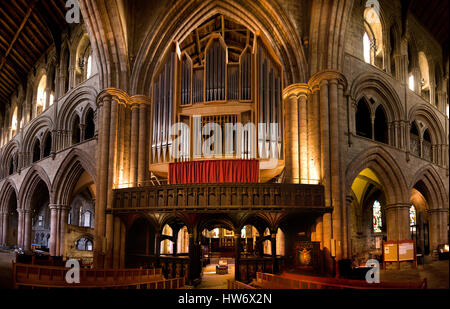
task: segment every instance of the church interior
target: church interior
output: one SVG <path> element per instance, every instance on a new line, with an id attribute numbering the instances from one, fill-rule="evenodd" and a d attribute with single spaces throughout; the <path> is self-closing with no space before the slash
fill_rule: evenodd
<path id="1" fill-rule="evenodd" d="M 5 0 L 0 2 L 0 288 L 28 289 L 32 288 L 261 289 L 372 288 L 399 289 L 449 288 L 449 2 L 437 0 L 206 0 L 202 1 L 184 0 Z M 73 283 L 62 275 L 75 264 L 80 281 Z"/>

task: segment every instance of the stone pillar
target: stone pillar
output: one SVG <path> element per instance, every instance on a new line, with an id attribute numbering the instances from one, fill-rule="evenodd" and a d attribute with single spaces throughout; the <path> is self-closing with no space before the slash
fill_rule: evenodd
<path id="1" fill-rule="evenodd" d="M 234 233 L 235 249 L 234 247 L 235 263 L 235 280 L 240 280 L 240 270 L 239 272 L 240 264 L 240 253 L 241 249 L 240 242 L 240 238 L 241 234 L 240 231 L 236 230 L 235 229 Z"/>
<path id="2" fill-rule="evenodd" d="M 19 248 L 23 248 L 23 244 L 24 228 L 24 213 L 23 209 L 17 209 L 18 215 L 18 231 L 17 247 Z"/>
<path id="3" fill-rule="evenodd" d="M 407 240 L 411 238 L 410 231 L 409 215 L 410 203 L 395 203 L 397 204 L 386 205 L 384 208 L 386 216 L 387 240 L 396 240 L 394 241 L 403 240 Z"/>
<path id="4" fill-rule="evenodd" d="M 321 175 L 320 172 L 321 159 L 320 142 L 320 125 L 319 118 L 320 120 L 319 99 L 319 94 L 317 86 L 313 91 L 313 93 L 310 97 L 307 108 L 308 116 L 308 158 L 308 165 L 309 169 L 308 173 L 311 184 L 315 184 L 319 183 Z"/>
<path id="5" fill-rule="evenodd" d="M 121 222 L 121 226 L 120 243 L 120 268 L 125 268 L 125 255 L 126 237 L 126 228 L 125 224 Z"/>
<path id="6" fill-rule="evenodd" d="M 430 241 L 430 251 L 436 250 L 438 245 L 441 244 L 448 243 L 448 234 L 447 229 L 448 221 L 447 223 L 448 217 L 448 209 L 431 209 L 428 210 L 430 225 L 429 224 L 430 229 L 429 233 Z"/>
<path id="7" fill-rule="evenodd" d="M 273 273 L 277 273 L 278 271 L 277 258 L 276 260 L 277 255 L 276 250 L 276 231 L 273 231 L 271 234 L 271 245 L 272 257 Z"/>
<path id="8" fill-rule="evenodd" d="M 147 127 L 148 123 L 147 116 L 148 112 L 146 103 L 141 103 L 139 110 L 139 134 L 138 157 L 138 184 L 143 185 L 145 181 L 146 173 L 147 169 L 146 150 L 148 149 L 147 144 L 148 146 L 147 139 Z"/>
<path id="9" fill-rule="evenodd" d="M 31 248 L 31 236 L 32 228 L 31 211 L 27 209 L 24 209 L 24 232 L 23 241 L 24 241 L 23 245 L 23 249 L 26 250 L 30 250 Z"/>
<path id="10" fill-rule="evenodd" d="M 49 250 L 50 256 L 56 256 L 58 250 L 57 245 L 57 241 L 58 211 L 58 205 L 52 204 L 49 205 L 50 211 L 50 231 Z"/>
<path id="11" fill-rule="evenodd" d="M 283 96 L 285 104 L 286 118 L 285 130 L 286 134 L 285 155 L 285 179 L 287 183 L 299 183 L 299 152 L 298 119 L 298 100 L 296 95 L 292 93 L 286 93 L 285 89 Z"/>
<path id="12" fill-rule="evenodd" d="M 139 133 L 140 135 L 139 128 L 139 105 L 133 104 L 131 107 L 131 117 L 132 115 L 131 124 L 131 141 L 130 146 L 131 144 L 130 159 L 130 178 L 131 186 L 136 186 L 137 177 L 138 161 L 138 149 Z"/>
<path id="13" fill-rule="evenodd" d="M 119 217 L 114 217 L 114 235 L 113 256 L 113 268 L 119 268 L 120 266 L 120 260 L 121 240 L 121 222 Z"/>
<path id="14" fill-rule="evenodd" d="M 110 125 L 109 136 L 108 170 L 106 194 L 107 198 L 106 209 L 110 210 L 112 208 L 113 200 L 113 188 L 115 180 L 115 168 L 116 150 L 117 139 L 116 141 L 118 127 L 117 122 L 118 107 L 119 101 L 117 97 L 113 97 L 111 101 Z M 113 215 L 110 213 L 106 213 L 106 224 L 105 231 L 106 243 L 105 254 L 106 252 L 105 261 L 105 268 L 112 268 L 113 256 L 113 237 L 114 239 L 113 230 Z"/>
<path id="15" fill-rule="evenodd" d="M 0 234 L 1 232 L 0 240 L 0 244 L 4 246 L 6 246 L 7 239 L 8 223 L 8 212 L 6 211 L 4 212 L 0 212 L 0 221 L 1 225 Z"/>
<path id="16" fill-rule="evenodd" d="M 66 226 L 68 218 L 69 206 L 65 205 L 61 205 L 59 209 L 60 209 L 60 213 L 59 230 L 59 237 L 60 241 L 59 250 L 58 256 L 64 256 L 64 249 L 65 245 L 64 241 L 66 232 Z"/>
<path id="17" fill-rule="evenodd" d="M 178 249 L 177 247 L 178 243 L 178 236 L 179 228 L 173 228 L 173 250 L 172 255 L 175 256 L 177 255 Z"/>
<path id="18" fill-rule="evenodd" d="M 111 95 L 104 93 L 98 100 L 98 109 L 100 114 L 99 121 L 99 138 L 98 145 L 97 168 L 97 177 L 98 181 L 97 190 L 97 199 L 95 215 L 95 221 L 94 258 L 94 263 L 95 267 L 104 267 L 104 255 L 106 250 L 105 246 L 106 244 L 105 240 L 106 220 L 105 213 L 107 200 L 108 182 L 109 141 L 110 120 L 111 108 Z"/>

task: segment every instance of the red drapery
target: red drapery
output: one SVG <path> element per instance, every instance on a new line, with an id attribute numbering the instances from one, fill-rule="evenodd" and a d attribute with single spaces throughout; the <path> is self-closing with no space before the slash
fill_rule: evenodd
<path id="1" fill-rule="evenodd" d="M 203 183 L 225 183 L 229 182 L 236 183 L 254 183 L 258 182 L 259 174 L 259 160 L 206 160 L 204 161 L 199 161 L 179 162 L 169 163 L 169 184 Z"/>

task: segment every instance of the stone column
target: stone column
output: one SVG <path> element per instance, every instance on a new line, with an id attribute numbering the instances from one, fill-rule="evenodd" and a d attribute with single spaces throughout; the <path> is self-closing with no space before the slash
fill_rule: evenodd
<path id="1" fill-rule="evenodd" d="M 277 259 L 275 258 L 277 257 L 276 250 L 276 231 L 273 231 L 271 234 L 271 243 L 272 257 L 273 273 L 277 273 L 278 271 Z"/>
<path id="2" fill-rule="evenodd" d="M 430 251 L 436 250 L 438 245 L 441 244 L 448 243 L 448 234 L 447 229 L 448 221 L 447 223 L 448 213 L 448 209 L 431 209 L 428 210 L 430 225 L 429 238 L 430 236 Z"/>
<path id="3" fill-rule="evenodd" d="M 411 238 L 410 231 L 409 215 L 410 203 L 395 203 L 397 204 L 386 205 L 384 208 L 386 214 L 387 240 L 396 240 L 394 241 L 403 240 L 407 240 Z"/>
<path id="4" fill-rule="evenodd" d="M 147 168 L 146 160 L 147 156 L 146 157 L 148 147 L 147 136 L 147 128 L 148 124 L 147 115 L 148 114 L 147 109 L 147 103 L 141 103 L 139 110 L 139 134 L 138 157 L 138 184 L 143 185 L 145 181 L 146 174 Z"/>
<path id="5" fill-rule="evenodd" d="M 132 187 L 136 186 L 137 176 L 138 151 L 139 129 L 139 105 L 135 104 L 131 104 L 131 125 L 130 158 L 130 184 Z"/>
<path id="6" fill-rule="evenodd" d="M 240 280 L 240 270 L 239 272 L 240 264 L 240 250 L 241 252 L 240 243 L 240 238 L 241 234 L 240 231 L 236 230 L 235 229 L 234 233 L 235 249 L 234 247 L 235 261 L 235 280 Z"/>
<path id="7" fill-rule="evenodd" d="M 319 88 L 315 87 L 312 94 L 309 99 L 307 109 L 308 115 L 308 119 L 307 123 L 308 127 L 308 165 L 309 169 L 308 173 L 311 184 L 315 184 L 319 183 L 321 177 L 320 168 L 321 163 L 320 138 L 320 125 L 319 118 L 320 120 L 319 99 L 319 94 L 318 89 Z"/>
<path id="8" fill-rule="evenodd" d="M 177 255 L 178 249 L 177 251 L 178 247 L 177 249 L 178 241 L 178 236 L 179 228 L 173 228 L 173 250 L 172 255 L 175 256 Z"/>
<path id="9" fill-rule="evenodd" d="M 298 124 L 298 100 L 296 94 L 285 90 L 283 92 L 283 96 L 285 104 L 286 118 L 285 130 L 286 134 L 285 154 L 285 179 L 287 183 L 299 183 L 299 147 Z"/>
<path id="10" fill-rule="evenodd" d="M 4 246 L 6 246 L 7 237 L 8 223 L 8 212 L 6 211 L 4 212 L 0 212 L 0 220 L 1 226 L 0 233 L 0 244 Z"/>
<path id="11" fill-rule="evenodd" d="M 50 211 L 50 231 L 49 250 L 50 256 L 56 256 L 58 251 L 57 244 L 57 240 L 58 210 L 58 205 L 52 204 L 49 205 Z"/>
<path id="12" fill-rule="evenodd" d="M 27 209 L 24 210 L 24 234 L 23 241 L 24 239 L 23 249 L 26 250 L 30 250 L 31 248 L 31 234 L 32 228 L 31 211 Z"/>
<path id="13" fill-rule="evenodd" d="M 24 213 L 23 209 L 17 209 L 18 215 L 18 232 L 17 247 L 19 248 L 23 248 L 23 244 L 24 228 Z"/>
<path id="14" fill-rule="evenodd" d="M 105 236 L 106 220 L 105 213 L 107 200 L 108 182 L 109 143 L 110 118 L 111 112 L 111 95 L 104 93 L 98 99 L 98 109 L 100 114 L 99 121 L 99 138 L 98 145 L 97 168 L 97 177 L 98 181 L 97 190 L 97 199 L 95 215 L 95 222 L 94 257 L 94 263 L 95 267 L 104 267 L 105 241 Z"/>
<path id="15" fill-rule="evenodd" d="M 106 209 L 111 209 L 113 202 L 113 188 L 115 180 L 115 168 L 116 150 L 117 139 L 116 141 L 118 127 L 117 122 L 117 118 L 119 101 L 117 97 L 113 97 L 111 101 L 110 126 L 109 135 L 108 168 L 108 172 L 106 194 L 107 198 Z M 113 219 L 113 215 L 110 213 L 106 213 L 106 224 L 105 231 L 106 243 L 105 254 L 106 252 L 105 261 L 105 268 L 112 268 L 113 256 L 113 226 L 114 224 Z"/>
<path id="16" fill-rule="evenodd" d="M 125 254 L 126 236 L 126 229 L 125 224 L 121 222 L 120 247 L 120 268 L 125 268 Z"/>
<path id="17" fill-rule="evenodd" d="M 114 236 L 113 257 L 113 268 L 119 268 L 120 266 L 120 260 L 121 240 L 121 222 L 119 217 L 114 217 Z"/>
<path id="18" fill-rule="evenodd" d="M 68 218 L 68 212 L 70 207 L 66 205 L 62 205 L 61 204 L 60 209 L 59 234 L 60 243 L 59 248 L 59 256 L 64 256 L 64 251 L 65 245 L 64 241 L 66 232 L 66 226 Z"/>

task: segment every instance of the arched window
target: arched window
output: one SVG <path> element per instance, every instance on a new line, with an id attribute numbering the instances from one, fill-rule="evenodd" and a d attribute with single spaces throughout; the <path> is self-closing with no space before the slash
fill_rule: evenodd
<path id="1" fill-rule="evenodd" d="M 11 120 L 11 136 L 10 138 L 14 137 L 16 135 L 18 127 L 18 121 L 17 116 L 18 118 L 18 110 L 17 105 L 14 109 Z"/>
<path id="2" fill-rule="evenodd" d="M 76 243 L 76 249 L 82 251 L 92 251 L 93 249 L 93 244 L 91 240 L 87 238 L 80 238 Z"/>
<path id="3" fill-rule="evenodd" d="M 40 159 L 41 152 L 40 143 L 39 139 L 36 138 L 33 148 L 33 162 L 39 161 Z"/>
<path id="4" fill-rule="evenodd" d="M 87 59 L 86 72 L 86 79 L 89 79 L 91 77 L 92 73 L 92 56 L 90 53 Z"/>
<path id="5" fill-rule="evenodd" d="M 430 84 L 429 71 L 429 67 L 427 58 L 423 52 L 419 52 L 419 65 L 421 77 L 420 82 L 421 89 L 421 94 L 424 99 L 428 101 L 430 101 Z"/>
<path id="6" fill-rule="evenodd" d="M 375 140 L 384 143 L 388 144 L 388 132 L 386 116 L 385 111 L 382 105 L 379 105 L 376 111 L 375 115 L 374 130 L 374 134 Z"/>
<path id="7" fill-rule="evenodd" d="M 382 32 L 382 26 L 380 16 L 380 6 L 377 0 L 368 0 L 366 3 L 366 8 L 364 12 L 364 18 L 365 32 L 363 36 L 364 60 L 368 63 L 378 66 L 379 68 L 383 68 L 384 64 L 384 53 Z"/>
<path id="8" fill-rule="evenodd" d="M 40 80 L 40 81 L 38 85 L 36 99 L 36 115 L 38 115 L 43 112 L 46 106 L 45 107 L 47 93 L 46 92 L 46 87 L 47 79 L 46 75 L 43 75 Z"/>
<path id="9" fill-rule="evenodd" d="M 91 227 L 91 219 L 92 215 L 90 211 L 85 211 L 82 216 L 82 222 L 83 220 L 82 226 L 87 227 Z"/>
<path id="10" fill-rule="evenodd" d="M 72 124 L 72 145 L 75 144 L 79 143 L 81 142 L 80 125 L 80 119 L 78 115 L 75 115 Z"/>
<path id="11" fill-rule="evenodd" d="M 410 209 L 409 210 L 410 228 L 410 230 L 412 233 L 416 231 L 416 224 L 417 226 L 416 219 L 416 209 L 414 205 L 411 205 Z"/>
<path id="12" fill-rule="evenodd" d="M 85 124 L 85 133 L 84 140 L 87 140 L 93 138 L 95 134 L 95 128 L 94 115 L 94 111 L 91 109 L 90 108 L 86 115 Z"/>
<path id="13" fill-rule="evenodd" d="M 381 204 L 376 199 L 373 204 L 373 232 L 377 233 L 381 233 L 382 231 L 382 219 L 381 208 Z"/>
<path id="14" fill-rule="evenodd" d="M 363 44 L 364 52 L 363 50 L 364 56 L 364 61 L 367 63 L 371 64 L 371 43 L 368 35 L 367 32 L 365 32 L 363 38 Z"/>
<path id="15" fill-rule="evenodd" d="M 355 117 L 356 125 L 356 134 L 367 138 L 372 138 L 371 113 L 368 105 L 364 99 L 361 99 L 358 103 Z"/>
<path id="16" fill-rule="evenodd" d="M 408 79 L 408 86 L 411 91 L 415 91 L 415 83 L 414 76 L 411 72 Z"/>
<path id="17" fill-rule="evenodd" d="M 415 122 L 412 122 L 410 130 L 410 152 L 415 155 L 418 156 L 420 156 L 420 143 L 419 132 Z"/>
<path id="18" fill-rule="evenodd" d="M 49 156 L 51 152 L 52 144 L 52 134 L 49 132 L 46 136 L 44 142 L 43 156 L 44 158 Z"/>
<path id="19" fill-rule="evenodd" d="M 422 149 L 423 158 L 429 161 L 432 161 L 432 144 L 430 135 L 428 129 L 426 129 L 423 134 Z"/>
<path id="20" fill-rule="evenodd" d="M 9 174 L 7 175 L 11 175 L 15 172 L 15 168 L 14 159 L 15 154 L 13 154 L 10 159 L 9 162 Z"/>

